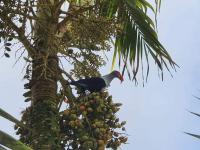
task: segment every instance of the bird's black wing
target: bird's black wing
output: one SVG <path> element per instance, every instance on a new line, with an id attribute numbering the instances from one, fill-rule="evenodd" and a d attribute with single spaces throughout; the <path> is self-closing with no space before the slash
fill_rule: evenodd
<path id="1" fill-rule="evenodd" d="M 71 82 L 70 84 L 75 85 L 75 86 L 83 88 L 85 90 L 89 90 L 91 92 L 96 92 L 100 91 L 104 88 L 106 87 L 106 83 L 105 83 L 104 79 L 103 79 L 100 77 L 91 77 L 93 78 L 83 79 L 79 79 L 81 80 Z"/>

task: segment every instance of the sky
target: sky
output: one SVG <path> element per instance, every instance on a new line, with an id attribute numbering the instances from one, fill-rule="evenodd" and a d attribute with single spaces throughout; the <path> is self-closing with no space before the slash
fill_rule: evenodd
<path id="1" fill-rule="evenodd" d="M 200 38 L 200 30 L 199 26 L 200 22 L 200 0 L 166 0 L 162 2 L 161 12 L 158 17 L 158 31 L 159 39 L 180 67 L 181 68 L 177 68 L 177 72 L 173 72 L 173 79 L 168 72 L 164 74 L 164 81 L 161 81 L 157 75 L 156 68 L 151 67 L 149 78 L 147 82 L 143 88 L 142 83 L 137 86 L 126 78 L 122 85 L 118 80 L 114 80 L 109 88 L 109 92 L 113 95 L 113 99 L 117 102 L 124 103 L 118 115 L 121 120 L 126 120 L 127 122 L 126 128 L 129 139 L 128 144 L 121 146 L 122 150 L 195 150 L 200 150 L 200 141 L 183 133 L 184 131 L 193 133 L 200 134 L 200 118 L 199 118 L 187 112 L 189 110 L 200 114 L 200 101 L 195 99 L 193 95 L 200 97 L 200 68 L 200 52 L 199 48 Z M 23 86 L 24 82 L 22 79 L 23 75 L 22 71 L 23 61 L 18 62 L 14 67 L 15 59 L 0 58 L 0 72 L 1 76 L 0 81 L 0 107 L 8 112 L 17 118 L 20 118 L 20 112 L 26 108 L 26 104 L 22 95 L 24 92 Z M 13 128 L 13 124 L 2 118 L 0 118 L 0 129 L 15 137 L 15 132 Z M 107 66 L 101 69 L 103 75 L 110 71 L 110 61 Z"/>

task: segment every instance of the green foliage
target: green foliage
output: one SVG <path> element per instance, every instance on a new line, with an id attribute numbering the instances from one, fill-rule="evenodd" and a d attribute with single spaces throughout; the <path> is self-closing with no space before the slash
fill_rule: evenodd
<path id="1" fill-rule="evenodd" d="M 99 68 L 105 64 L 105 62 L 100 55 L 94 53 L 88 50 L 83 50 L 80 52 L 78 52 L 74 54 L 72 54 L 76 60 L 72 62 L 73 66 L 73 69 L 71 69 L 70 74 L 75 77 L 79 79 L 82 78 L 96 76 L 100 76 L 99 69 Z"/>
<path id="2" fill-rule="evenodd" d="M 103 2 L 100 12 L 105 16 L 111 18 L 116 17 L 117 25 L 116 29 L 117 31 L 115 35 L 115 50 L 114 54 L 112 67 L 114 67 L 116 58 L 118 53 L 119 58 L 119 62 L 123 61 L 123 71 L 126 69 L 130 78 L 130 71 L 128 68 L 129 65 L 132 69 L 133 75 L 132 79 L 136 79 L 136 76 L 139 70 L 139 66 L 142 64 L 143 66 L 143 56 L 146 60 L 147 68 L 146 77 L 148 77 L 149 69 L 149 54 L 151 55 L 159 69 L 162 72 L 165 66 L 169 72 L 167 62 L 174 68 L 176 65 L 166 50 L 158 40 L 156 31 L 155 30 L 155 25 L 152 19 L 147 16 L 147 10 L 150 9 L 157 15 L 157 7 L 154 9 L 152 5 L 145 0 L 107 0 Z M 160 5 L 160 1 L 156 1 L 156 5 Z"/>
<path id="3" fill-rule="evenodd" d="M 17 140 L 16 140 L 12 137 L 4 132 L 0 130 L 0 144 L 8 148 L 15 150 L 30 150 L 32 149 L 28 147 L 21 142 Z"/>
<path id="4" fill-rule="evenodd" d="M 19 126 L 24 127 L 26 128 L 24 124 L 8 113 L 2 109 L 0 107 L 0 116 L 1 116 L 16 124 Z"/>
<path id="5" fill-rule="evenodd" d="M 67 25 L 67 32 L 65 33 L 69 39 L 69 41 L 63 41 L 66 42 L 70 45 L 72 45 L 77 48 L 79 49 L 83 49 L 99 51 L 106 50 L 110 47 L 108 43 L 107 43 L 109 39 L 112 35 L 114 31 L 114 24 L 113 19 L 109 19 L 101 16 L 99 16 L 94 12 L 90 12 L 90 14 L 89 16 L 84 14 L 83 15 L 77 16 L 77 19 L 73 21 L 70 21 Z M 66 43 L 62 43 L 65 45 L 66 45 Z"/>
<path id="6" fill-rule="evenodd" d="M 4 132 L 0 130 L 0 144 L 4 145 L 4 146 L 12 149 L 21 150 L 32 150 L 29 148 L 25 145 L 19 141 L 14 139 L 14 138 Z M 5 118 L 14 123 L 23 128 L 26 128 L 27 130 L 27 128 L 23 123 L 19 121 L 14 117 L 8 113 L 4 111 L 4 110 L 0 108 L 0 116 L 4 117 Z"/>
<path id="7" fill-rule="evenodd" d="M 149 71 L 149 60 L 151 55 L 162 74 L 165 68 L 170 71 L 169 65 L 170 66 L 175 69 L 176 64 L 175 63 L 161 43 L 159 42 L 156 31 L 156 25 L 152 19 L 148 15 L 147 13 L 150 9 L 156 16 L 161 4 L 161 0 L 155 0 L 156 5 L 155 8 L 147 0 L 98 0 L 90 1 L 82 0 L 68 1 L 69 9 L 67 10 L 61 7 L 68 2 L 62 1 L 59 3 L 50 2 L 43 5 L 34 0 L 30 2 L 28 1 L 14 1 L 10 0 L 8 4 L 5 0 L 1 2 L 1 13 L 2 15 L 0 21 L 0 37 L 2 40 L 9 41 L 9 39 L 17 39 L 24 45 L 30 56 L 35 55 L 35 50 L 38 45 L 47 45 L 48 49 L 47 54 L 54 52 L 60 53 L 64 57 L 71 63 L 75 64 L 76 68 L 72 70 L 73 75 L 80 77 L 77 72 L 77 68 L 81 68 L 82 61 L 87 67 L 89 63 L 83 62 L 88 57 L 83 57 L 85 53 L 91 53 L 96 56 L 96 62 L 100 62 L 99 64 L 95 64 L 96 67 L 88 67 L 83 69 L 88 72 L 92 70 L 97 71 L 102 65 L 102 57 L 96 52 L 109 51 L 113 45 L 114 49 L 112 68 L 115 66 L 116 59 L 119 58 L 119 64 L 123 69 L 123 74 L 126 69 L 131 80 L 135 78 L 141 67 L 141 71 L 146 68 L 146 77 L 148 77 Z M 6 46 L 5 51 L 5 56 L 9 57 L 10 46 Z M 6 16 L 8 11 L 13 15 Z M 144 62 L 148 67 L 143 67 Z M 52 28 L 50 22 L 54 23 Z M 29 26 L 30 31 L 27 30 L 27 26 Z M 37 43 L 38 39 L 40 39 L 40 43 Z M 35 12 L 36 8 L 40 11 Z M 51 5 L 55 5 L 55 7 L 51 7 Z M 11 22 L 15 19 L 15 23 Z M 38 35 L 43 32 L 44 34 Z M 38 23 L 37 20 L 41 20 Z"/>

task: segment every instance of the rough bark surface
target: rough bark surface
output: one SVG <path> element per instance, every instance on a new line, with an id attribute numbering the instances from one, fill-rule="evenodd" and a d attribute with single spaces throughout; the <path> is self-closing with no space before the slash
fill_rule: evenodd
<path id="1" fill-rule="evenodd" d="M 56 95 L 57 89 L 57 83 L 58 61 L 56 57 L 56 56 L 49 58 L 46 60 L 40 59 L 36 59 L 33 61 L 33 65 L 32 80 L 33 84 L 31 89 L 32 97 L 32 105 L 31 103 L 32 111 L 31 119 L 32 129 L 32 147 L 35 149 L 59 149 L 60 144 L 59 135 L 58 114 L 57 104 L 58 104 Z"/>
<path id="2" fill-rule="evenodd" d="M 30 120 L 31 118 L 32 132 L 31 137 L 32 141 L 31 142 L 31 146 L 36 150 L 42 149 L 43 150 L 50 150 L 60 149 L 60 141 L 59 134 L 60 130 L 59 128 L 58 107 L 57 92 L 58 70 L 58 61 L 57 52 L 54 48 L 54 37 L 56 30 L 56 24 L 58 20 L 54 19 L 53 15 L 54 9 L 49 7 L 54 1 L 38 1 L 38 5 L 37 12 L 38 19 L 35 23 L 35 32 L 34 36 L 35 42 L 35 55 L 31 56 L 33 60 L 32 64 L 31 95 L 32 93 L 31 111 Z"/>

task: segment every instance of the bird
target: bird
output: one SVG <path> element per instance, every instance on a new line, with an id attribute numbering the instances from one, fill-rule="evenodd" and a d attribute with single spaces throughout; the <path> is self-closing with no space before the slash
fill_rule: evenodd
<path id="1" fill-rule="evenodd" d="M 113 71 L 109 74 L 99 77 L 93 77 L 84 79 L 76 80 L 78 81 L 73 81 L 68 84 L 73 85 L 81 89 L 81 91 L 89 91 L 90 93 L 95 92 L 100 92 L 106 88 L 110 86 L 111 81 L 115 78 L 117 78 L 122 82 L 124 81 L 123 77 L 119 71 L 113 70 L 115 71 Z"/>

